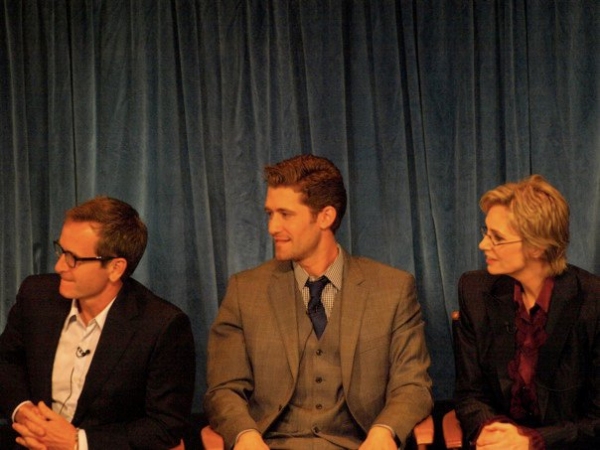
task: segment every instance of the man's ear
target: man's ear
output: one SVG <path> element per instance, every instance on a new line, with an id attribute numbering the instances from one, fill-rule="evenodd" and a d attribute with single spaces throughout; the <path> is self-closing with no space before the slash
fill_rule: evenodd
<path id="1" fill-rule="evenodd" d="M 333 223 L 334 223 L 337 216 L 337 210 L 332 206 L 326 206 L 319 212 L 318 217 L 318 221 L 320 228 L 324 230 L 332 227 Z"/>
<path id="2" fill-rule="evenodd" d="M 114 258 L 109 264 L 109 279 L 114 282 L 115 282 L 121 279 L 127 267 L 127 260 L 124 258 Z"/>

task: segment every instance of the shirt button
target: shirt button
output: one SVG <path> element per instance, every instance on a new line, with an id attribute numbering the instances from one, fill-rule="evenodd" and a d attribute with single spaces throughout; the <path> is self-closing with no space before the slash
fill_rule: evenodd
<path id="1" fill-rule="evenodd" d="M 320 431 L 319 427 L 315 426 L 312 429 L 313 433 L 318 434 Z"/>
<path id="2" fill-rule="evenodd" d="M 315 379 L 316 383 L 321 383 L 323 381 L 322 377 L 318 377 Z"/>

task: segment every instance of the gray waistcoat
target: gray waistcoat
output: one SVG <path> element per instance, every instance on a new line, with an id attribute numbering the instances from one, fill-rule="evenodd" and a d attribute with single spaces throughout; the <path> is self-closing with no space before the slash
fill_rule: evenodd
<path id="1" fill-rule="evenodd" d="M 325 450 L 345 448 L 356 449 L 365 438 L 364 434 L 351 416 L 346 405 L 342 384 L 340 357 L 340 326 L 341 294 L 337 296 L 328 324 L 320 340 L 317 339 L 299 293 L 296 294 L 296 305 L 299 339 L 300 366 L 296 388 L 290 403 L 280 417 L 265 434 L 265 440 L 271 449 L 303 449 Z"/>

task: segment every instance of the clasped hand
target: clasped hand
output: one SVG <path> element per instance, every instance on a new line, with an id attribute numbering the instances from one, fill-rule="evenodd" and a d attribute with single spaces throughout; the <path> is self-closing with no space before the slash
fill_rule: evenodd
<path id="1" fill-rule="evenodd" d="M 16 440 L 17 443 L 31 450 L 72 450 L 75 446 L 77 429 L 64 418 L 53 411 L 43 402 L 39 402 L 37 406 L 33 404 L 26 404 L 20 407 L 15 417 L 15 421 L 12 426 L 19 435 Z"/>
<path id="2" fill-rule="evenodd" d="M 528 437 L 520 433 L 519 428 L 510 423 L 494 422 L 483 427 L 476 441 L 476 448 L 484 450 L 528 450 L 530 442 Z"/>

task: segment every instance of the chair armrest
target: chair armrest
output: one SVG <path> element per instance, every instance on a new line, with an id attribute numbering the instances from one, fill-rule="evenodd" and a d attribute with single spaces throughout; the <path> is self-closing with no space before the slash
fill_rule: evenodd
<path id="1" fill-rule="evenodd" d="M 224 450 L 224 441 L 222 437 L 218 434 L 209 426 L 206 426 L 201 429 L 201 440 L 203 444 L 205 450 Z"/>
<path id="2" fill-rule="evenodd" d="M 442 425 L 445 444 L 448 449 L 458 449 L 462 448 L 462 430 L 459 422 L 456 416 L 455 410 L 452 410 L 445 414 L 442 421 Z"/>
<path id="3" fill-rule="evenodd" d="M 420 448 L 426 448 L 426 446 L 432 444 L 434 441 L 434 424 L 433 417 L 430 415 L 422 421 L 416 424 L 413 430 L 414 437 L 417 445 Z"/>

